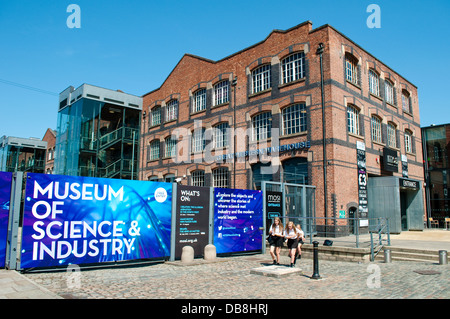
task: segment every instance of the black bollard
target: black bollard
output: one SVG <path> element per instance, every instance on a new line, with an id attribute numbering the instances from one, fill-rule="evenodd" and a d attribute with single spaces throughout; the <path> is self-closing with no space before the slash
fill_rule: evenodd
<path id="1" fill-rule="evenodd" d="M 319 274 L 319 270 L 318 251 L 318 247 L 319 243 L 316 241 L 314 241 L 313 244 L 313 264 L 314 272 L 311 278 L 312 279 L 321 279 L 320 275 Z"/>

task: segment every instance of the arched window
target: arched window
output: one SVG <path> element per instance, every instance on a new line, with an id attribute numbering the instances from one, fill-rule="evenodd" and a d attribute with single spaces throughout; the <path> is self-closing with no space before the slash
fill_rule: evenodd
<path id="1" fill-rule="evenodd" d="M 206 89 L 203 88 L 196 91 L 193 96 L 192 110 L 192 114 L 193 113 L 199 112 L 206 109 Z"/>
<path id="2" fill-rule="evenodd" d="M 216 169 L 215 168 L 212 172 L 213 178 L 213 187 L 222 188 L 228 188 L 230 183 L 229 182 L 229 172 L 227 168 L 225 167 L 220 167 Z"/>
<path id="3" fill-rule="evenodd" d="M 229 101 L 229 80 L 225 80 L 218 83 L 214 86 L 214 88 L 213 95 L 214 93 L 213 100 L 214 106 L 226 103 Z"/>
<path id="4" fill-rule="evenodd" d="M 348 105 L 347 108 L 347 124 L 348 132 L 351 133 L 359 135 L 360 131 L 359 124 L 359 109 L 357 108 L 353 105 Z"/>
<path id="5" fill-rule="evenodd" d="M 258 67 L 252 71 L 252 94 L 260 92 L 269 89 L 271 86 L 271 66 L 270 64 L 266 64 L 259 67 Z"/>
<path id="6" fill-rule="evenodd" d="M 165 120 L 166 122 L 171 121 L 177 119 L 178 111 L 178 100 L 172 100 L 167 103 L 166 108 Z"/>
<path id="7" fill-rule="evenodd" d="M 155 106 L 155 107 L 151 109 L 151 115 L 150 122 L 151 120 L 150 126 L 154 126 L 162 124 L 161 123 L 161 107 L 159 106 Z"/>
<path id="8" fill-rule="evenodd" d="M 287 107 L 282 110 L 282 135 L 296 134 L 297 133 L 304 132 L 307 130 L 307 126 L 306 107 L 305 103 L 298 103 L 300 104 L 295 104 Z"/>
<path id="9" fill-rule="evenodd" d="M 205 186 L 205 174 L 204 170 L 197 170 L 191 173 L 191 185 L 194 186 Z"/>
<path id="10" fill-rule="evenodd" d="M 377 116 L 373 115 L 371 118 L 371 133 L 372 141 L 380 143 L 382 143 L 382 136 L 381 119 Z"/>
<path id="11" fill-rule="evenodd" d="M 378 73 L 371 69 L 369 71 L 369 92 L 377 96 L 380 96 L 380 82 Z"/>
<path id="12" fill-rule="evenodd" d="M 304 52 L 298 52 L 290 55 L 283 59 L 281 62 L 282 80 L 282 84 L 292 82 L 301 79 L 305 77 L 305 56 Z"/>
<path id="13" fill-rule="evenodd" d="M 357 59 L 352 55 L 348 53 L 347 52 L 345 56 L 346 74 L 346 80 L 356 85 L 359 85 L 358 68 L 358 59 Z"/>
<path id="14" fill-rule="evenodd" d="M 396 126 L 394 123 L 390 122 L 389 121 L 387 128 L 387 144 L 389 147 L 396 148 L 397 146 L 397 139 Z"/>
<path id="15" fill-rule="evenodd" d="M 148 161 L 157 160 L 160 158 L 160 141 L 158 140 L 154 140 L 149 144 Z"/>
<path id="16" fill-rule="evenodd" d="M 404 134 L 405 138 L 405 151 L 408 153 L 413 153 L 413 143 L 412 145 L 413 132 L 407 129 L 406 129 Z"/>
<path id="17" fill-rule="evenodd" d="M 391 81 L 387 80 L 385 80 L 385 99 L 387 103 L 394 105 L 394 85 Z"/>
<path id="18" fill-rule="evenodd" d="M 227 122 L 223 122 L 213 127 L 213 148 L 223 148 L 228 146 L 229 144 L 228 138 L 229 130 L 229 125 Z"/>
<path id="19" fill-rule="evenodd" d="M 257 141 L 267 139 L 271 137 L 272 120 L 272 116 L 271 112 L 264 112 L 257 115 L 255 115 L 252 119 L 252 139 L 253 141 Z"/>

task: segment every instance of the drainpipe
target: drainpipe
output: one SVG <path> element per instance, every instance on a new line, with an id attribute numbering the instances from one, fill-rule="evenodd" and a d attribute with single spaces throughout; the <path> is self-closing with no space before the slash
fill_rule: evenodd
<path id="1" fill-rule="evenodd" d="M 324 45 L 323 43 L 319 43 L 316 53 L 320 58 L 320 64 L 321 86 L 321 104 L 322 108 L 323 130 L 323 169 L 324 191 L 324 206 L 325 228 L 325 235 L 326 237 L 327 221 L 327 166 L 326 143 L 326 130 L 325 107 L 324 91 L 323 68 L 323 59 Z"/>

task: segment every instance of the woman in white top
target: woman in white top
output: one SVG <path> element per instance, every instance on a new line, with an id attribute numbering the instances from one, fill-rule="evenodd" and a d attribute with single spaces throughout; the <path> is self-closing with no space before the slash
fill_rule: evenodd
<path id="1" fill-rule="evenodd" d="M 301 247 L 302 245 L 305 241 L 304 232 L 303 232 L 300 224 L 298 224 L 296 225 L 298 236 L 298 240 L 297 255 L 294 261 L 294 265 L 296 262 L 297 257 L 299 260 L 301 257 Z"/>
<path id="2" fill-rule="evenodd" d="M 290 267 L 294 267 L 295 255 L 298 245 L 298 237 L 297 230 L 293 222 L 291 220 L 287 225 L 284 234 L 285 238 L 288 239 L 287 245 L 288 245 L 289 250 L 289 254 L 291 258 L 291 262 Z"/>
<path id="3" fill-rule="evenodd" d="M 270 246 L 270 253 L 272 257 L 273 261 L 273 264 L 279 264 L 281 247 L 282 247 L 283 243 L 283 226 L 281 222 L 280 218 L 276 217 L 275 216 L 274 221 L 269 230 L 269 235 L 272 236 L 273 241 Z"/>

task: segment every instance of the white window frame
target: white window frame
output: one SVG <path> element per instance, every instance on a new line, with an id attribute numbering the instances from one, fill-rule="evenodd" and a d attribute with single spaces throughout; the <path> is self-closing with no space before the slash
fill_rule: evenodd
<path id="1" fill-rule="evenodd" d="M 379 76 L 374 70 L 370 69 L 369 70 L 369 90 L 373 95 L 380 96 L 380 80 Z"/>
<path id="2" fill-rule="evenodd" d="M 192 152 L 195 153 L 199 152 L 203 152 L 206 146 L 205 135 L 205 128 L 196 128 L 192 133 Z"/>
<path id="3" fill-rule="evenodd" d="M 196 113 L 201 111 L 206 110 L 206 89 L 204 88 L 202 88 L 194 92 L 193 96 L 192 113 Z"/>
<path id="4" fill-rule="evenodd" d="M 270 64 L 266 64 L 261 66 L 260 66 L 253 70 L 252 73 L 252 94 L 267 90 L 271 87 L 271 66 Z"/>
<path id="5" fill-rule="evenodd" d="M 149 156 L 148 161 L 158 160 L 160 157 L 160 141 L 158 140 L 154 140 L 150 142 L 149 147 Z"/>
<path id="6" fill-rule="evenodd" d="M 205 171 L 203 170 L 197 170 L 191 173 L 191 185 L 194 186 L 202 187 L 205 186 Z"/>
<path id="7" fill-rule="evenodd" d="M 151 109 L 151 126 L 161 125 L 161 108 L 160 106 L 156 106 Z"/>
<path id="8" fill-rule="evenodd" d="M 228 138 L 229 130 L 229 125 L 227 122 L 223 122 L 218 124 L 213 127 L 213 147 L 214 149 L 223 148 L 227 147 L 229 144 Z"/>
<path id="9" fill-rule="evenodd" d="M 287 135 L 299 133 L 307 131 L 306 103 L 297 103 L 282 109 L 282 135 Z"/>
<path id="10" fill-rule="evenodd" d="M 215 106 L 227 103 L 229 102 L 229 81 L 227 80 L 223 80 L 218 83 L 214 86 L 213 95 L 213 105 Z"/>
<path id="11" fill-rule="evenodd" d="M 346 80 L 356 85 L 358 85 L 358 66 L 357 59 L 354 57 L 348 54 L 347 53 L 345 57 L 346 61 Z"/>
<path id="12" fill-rule="evenodd" d="M 402 89 L 401 95 L 402 93 L 402 107 L 403 111 L 410 113 L 411 113 L 410 96 L 408 92 L 403 90 Z"/>
<path id="13" fill-rule="evenodd" d="M 385 101 L 393 105 L 394 103 L 394 84 L 388 80 L 385 80 Z"/>
<path id="14" fill-rule="evenodd" d="M 229 186 L 229 172 L 227 168 L 225 167 L 220 167 L 216 169 L 215 168 L 212 172 L 213 178 L 213 187 L 222 188 L 228 188 Z"/>
<path id="15" fill-rule="evenodd" d="M 175 157 L 176 155 L 176 147 L 177 141 L 170 136 L 164 139 L 164 155 L 166 158 L 171 157 Z"/>
<path id="16" fill-rule="evenodd" d="M 178 100 L 175 99 L 170 101 L 166 104 L 165 121 L 167 122 L 178 119 L 177 118 L 178 108 Z"/>
<path id="17" fill-rule="evenodd" d="M 297 52 L 288 56 L 281 61 L 282 84 L 289 83 L 301 79 L 305 77 L 305 56 L 304 52 Z"/>
<path id="18" fill-rule="evenodd" d="M 271 137 L 272 119 L 272 115 L 270 111 L 266 112 L 263 112 L 253 116 L 252 121 L 252 141 L 258 141 L 267 139 Z"/>
<path id="19" fill-rule="evenodd" d="M 413 153 L 412 144 L 412 139 L 413 135 L 411 131 L 407 130 L 405 130 L 405 151 L 408 153 Z"/>
<path id="20" fill-rule="evenodd" d="M 352 105 L 348 105 L 347 108 L 347 128 L 348 132 L 353 134 L 360 135 L 359 118 L 359 113 L 360 113 L 359 109 Z"/>
<path id="21" fill-rule="evenodd" d="M 393 148 L 397 148 L 397 140 L 396 125 L 393 123 L 389 122 L 387 126 L 387 144 L 388 146 Z"/>
<path id="22" fill-rule="evenodd" d="M 381 125 L 382 121 L 379 117 L 375 116 L 372 116 L 371 119 L 371 133 L 372 141 L 375 142 L 382 143 L 382 127 Z"/>

